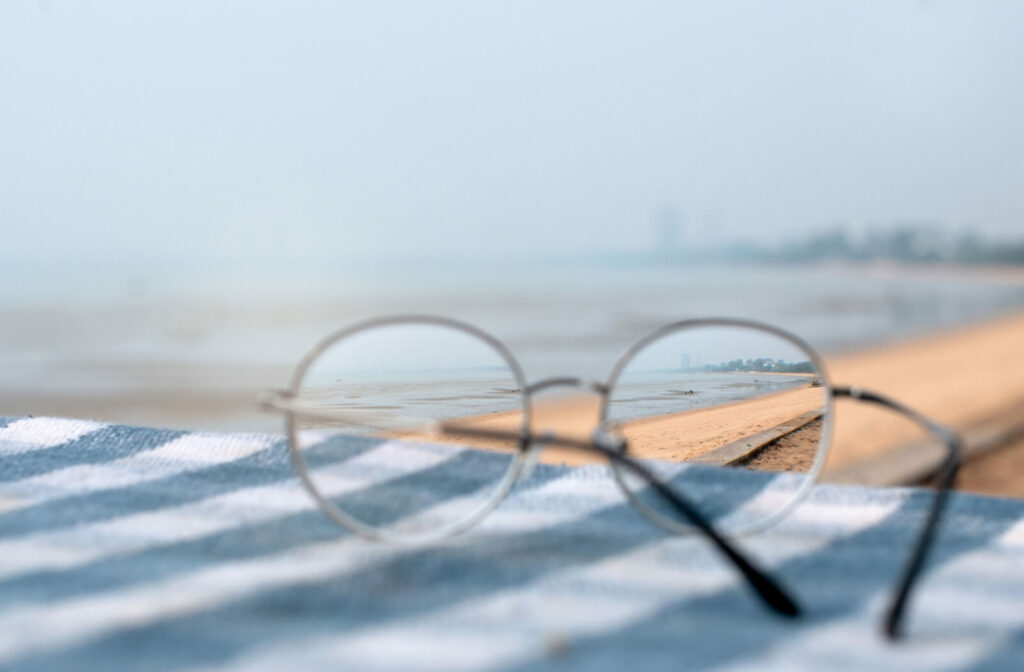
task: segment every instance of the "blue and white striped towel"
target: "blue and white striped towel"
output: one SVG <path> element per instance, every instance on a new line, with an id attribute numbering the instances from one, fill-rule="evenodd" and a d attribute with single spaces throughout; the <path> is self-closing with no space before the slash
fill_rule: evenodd
<path id="1" fill-rule="evenodd" d="M 649 524 L 624 501 L 605 468 L 539 467 L 483 524 L 460 539 L 431 547 L 397 548 L 373 544 L 339 530 L 316 509 L 292 471 L 280 436 L 189 433 L 47 418 L 0 420 L 0 670 L 228 669 L 232 670 L 719 669 L 1018 669 L 1024 660 L 1024 502 L 956 494 L 911 614 L 909 642 L 891 646 L 878 635 L 878 621 L 890 588 L 929 499 L 925 491 L 822 486 L 784 524 L 740 543 L 794 592 L 808 613 L 799 621 L 780 620 L 764 610 L 734 572 L 701 538 L 672 538 Z"/>

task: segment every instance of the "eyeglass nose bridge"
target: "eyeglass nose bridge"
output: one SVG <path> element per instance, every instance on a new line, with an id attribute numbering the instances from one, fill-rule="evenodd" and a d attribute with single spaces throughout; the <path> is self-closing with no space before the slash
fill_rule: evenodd
<path id="1" fill-rule="evenodd" d="M 603 398 L 607 396 L 609 389 L 607 385 L 599 381 L 577 377 L 563 376 L 543 379 L 526 386 L 525 391 L 528 398 L 540 392 L 556 388 L 573 388 L 591 392 Z M 531 452 L 521 477 L 528 477 L 537 463 L 538 457 L 541 452 L 540 448 L 549 442 L 558 443 L 558 437 L 550 429 L 540 432 L 532 437 L 534 448 Z M 597 424 L 590 439 L 595 445 L 619 452 L 625 452 L 625 442 L 606 433 L 597 418 Z"/>

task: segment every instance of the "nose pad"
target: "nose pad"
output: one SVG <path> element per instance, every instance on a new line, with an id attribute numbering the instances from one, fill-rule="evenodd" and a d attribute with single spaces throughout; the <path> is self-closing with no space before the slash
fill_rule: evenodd
<path id="1" fill-rule="evenodd" d="M 624 455 L 628 453 L 628 444 L 625 438 L 611 433 L 604 427 L 599 427 L 592 433 L 592 440 L 594 444 L 606 450 L 612 451 Z"/>
<path id="2" fill-rule="evenodd" d="M 545 439 L 553 435 L 551 432 L 545 432 L 531 445 L 528 451 L 525 463 L 519 477 L 523 481 L 527 480 L 532 474 L 539 461 L 540 456 L 543 451 Z"/>

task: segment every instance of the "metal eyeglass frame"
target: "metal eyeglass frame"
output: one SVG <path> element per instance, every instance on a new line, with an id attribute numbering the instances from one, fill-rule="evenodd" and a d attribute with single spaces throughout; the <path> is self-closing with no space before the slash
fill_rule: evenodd
<path id="1" fill-rule="evenodd" d="M 785 506 L 763 519 L 733 531 L 736 535 L 761 531 L 783 519 L 809 493 L 826 463 L 832 427 L 831 416 L 834 398 L 848 398 L 880 405 L 905 416 L 946 444 L 946 456 L 933 475 L 938 489 L 890 599 L 883 630 L 888 639 L 900 638 L 908 600 L 924 564 L 961 461 L 962 441 L 956 432 L 895 401 L 857 387 L 837 387 L 830 385 L 823 359 L 807 342 L 788 332 L 757 321 L 729 318 L 712 318 L 678 321 L 656 330 L 632 344 L 618 357 L 605 384 L 570 377 L 550 378 L 527 385 L 521 367 L 501 341 L 474 326 L 451 318 L 431 315 L 395 315 L 368 320 L 337 331 L 320 341 L 298 364 L 288 389 L 269 391 L 262 399 L 263 408 L 285 414 L 291 459 L 307 491 L 333 522 L 369 539 L 402 544 L 421 544 L 442 540 L 469 529 L 498 506 L 518 478 L 538 456 L 542 446 L 556 446 L 604 457 L 612 466 L 617 483 L 637 510 L 657 525 L 676 534 L 699 531 L 731 561 L 766 606 L 782 616 L 793 617 L 801 613 L 798 604 L 779 583 L 735 547 L 689 500 L 666 485 L 642 462 L 628 455 L 628 442 L 608 431 L 607 415 L 611 389 L 633 357 L 651 343 L 680 330 L 702 327 L 732 327 L 756 330 L 786 340 L 808 354 L 827 395 L 821 444 L 806 478 Z M 465 517 L 426 536 L 395 535 L 366 524 L 344 512 L 317 490 L 299 446 L 296 418 L 300 416 L 342 420 L 349 419 L 345 411 L 328 411 L 304 404 L 298 394 L 307 370 L 326 349 L 355 333 L 398 324 L 414 324 L 447 327 L 484 341 L 502 357 L 516 380 L 521 398 L 520 432 L 473 428 L 442 423 L 438 429 L 448 435 L 517 442 L 518 451 L 489 499 Z M 538 436 L 531 432 L 531 398 L 536 392 L 557 387 L 584 387 L 601 396 L 599 426 L 589 441 L 546 433 Z M 622 480 L 624 470 L 645 482 L 686 524 L 668 518 L 649 507 Z"/>

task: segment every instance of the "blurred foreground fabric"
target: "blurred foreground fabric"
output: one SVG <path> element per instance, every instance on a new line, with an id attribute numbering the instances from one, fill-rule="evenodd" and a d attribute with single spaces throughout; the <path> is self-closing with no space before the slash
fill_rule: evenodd
<path id="1" fill-rule="evenodd" d="M 881 612 L 931 494 L 924 490 L 821 486 L 780 526 L 740 543 L 794 593 L 806 612 L 798 622 L 779 619 L 762 608 L 731 567 L 700 537 L 672 537 L 651 525 L 624 500 L 606 468 L 539 466 L 483 524 L 457 540 L 428 547 L 396 548 L 368 542 L 339 529 L 317 510 L 290 467 L 286 444 L 279 436 L 193 433 L 48 418 L 0 419 L 0 670 L 282 670 L 963 669 L 1001 669 L 1024 661 L 1024 502 L 956 494 L 910 614 L 908 642 L 892 645 L 878 635 Z"/>

